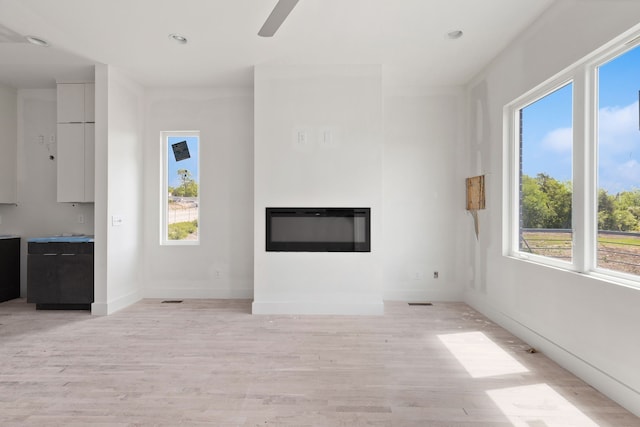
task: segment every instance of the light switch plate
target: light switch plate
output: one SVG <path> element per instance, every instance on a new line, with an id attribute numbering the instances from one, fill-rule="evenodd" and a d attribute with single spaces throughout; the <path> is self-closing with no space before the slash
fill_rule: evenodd
<path id="1" fill-rule="evenodd" d="M 112 226 L 120 226 L 123 224 L 123 220 L 122 216 L 118 215 L 113 215 L 112 218 Z"/>

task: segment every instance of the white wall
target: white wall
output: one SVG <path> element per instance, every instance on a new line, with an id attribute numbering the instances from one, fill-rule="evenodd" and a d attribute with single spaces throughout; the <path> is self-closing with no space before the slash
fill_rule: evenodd
<path id="1" fill-rule="evenodd" d="M 461 90 L 453 88 L 427 91 L 414 89 L 408 94 L 389 94 L 384 97 L 383 214 L 383 239 L 384 299 L 405 301 L 460 300 L 462 293 L 461 281 L 455 269 L 459 239 L 469 229 L 459 226 L 469 221 L 463 211 L 465 193 L 463 169 L 460 157 L 463 146 L 463 95 Z M 434 272 L 438 272 L 438 278 L 434 279 Z"/>
<path id="2" fill-rule="evenodd" d="M 144 147 L 145 166 L 144 185 L 144 273 L 145 281 L 144 296 L 152 298 L 251 298 L 253 293 L 253 98 L 251 89 L 228 89 L 199 88 L 195 89 L 148 89 L 145 107 L 146 129 Z M 161 149 L 160 132 L 165 131 L 181 131 L 200 130 L 200 215 L 199 226 L 200 244 L 196 246 L 160 246 L 161 212 Z"/>
<path id="3" fill-rule="evenodd" d="M 253 313 L 382 313 L 382 184 L 382 102 L 380 66 L 256 66 L 255 71 L 255 116 L 254 279 Z M 265 207 L 303 207 L 371 207 L 371 253 L 265 252 Z M 325 128 L 332 131 L 332 143 L 324 144 L 320 136 Z M 299 144 L 297 135 L 301 129 L 307 134 L 307 144 Z"/>
<path id="4" fill-rule="evenodd" d="M 640 290 L 627 287 L 503 256 L 501 243 L 504 217 L 502 207 L 503 190 L 502 113 L 503 106 L 628 29 L 640 21 L 640 2 L 620 0 L 561 1 L 547 12 L 469 85 L 470 127 L 468 146 L 470 155 L 468 165 L 469 174 L 488 173 L 487 188 L 487 209 L 481 214 L 481 231 L 479 243 L 473 237 L 468 241 L 471 270 L 465 300 L 613 398 L 640 416 L 640 372 L 638 368 L 640 309 Z M 462 272 L 470 267 L 462 262 L 458 267 Z"/>
<path id="5" fill-rule="evenodd" d="M 56 202 L 57 172 L 57 160 L 50 160 L 50 155 L 56 156 L 56 89 L 18 90 L 17 97 L 17 127 L 18 131 L 17 174 L 17 206 L 0 205 L 0 213 L 2 220 L 0 227 L 0 234 L 15 234 L 22 237 L 21 254 L 21 295 L 26 297 L 27 239 L 31 237 L 49 236 L 63 233 L 84 234 L 93 234 L 94 218 L 94 204 L 82 204 L 60 203 Z M 84 218 L 84 223 L 78 223 L 80 213 Z"/>
<path id="6" fill-rule="evenodd" d="M 142 298 L 142 262 L 143 184 L 143 109 L 144 91 L 140 86 L 115 67 L 101 65 L 96 67 L 96 205 L 98 225 L 96 229 L 96 295 L 92 310 L 92 314 L 109 314 Z M 113 226 L 112 216 L 119 216 L 123 220 L 121 225 Z"/>

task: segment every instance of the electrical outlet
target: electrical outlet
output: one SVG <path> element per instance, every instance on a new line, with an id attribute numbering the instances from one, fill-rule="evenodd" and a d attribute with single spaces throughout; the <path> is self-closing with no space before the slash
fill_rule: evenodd
<path id="1" fill-rule="evenodd" d="M 2 224 L 2 217 L 0 214 L 0 224 Z"/>
<path id="2" fill-rule="evenodd" d="M 438 279 L 439 278 L 439 274 L 438 271 L 434 271 L 433 276 L 434 279 Z"/>
<path id="3" fill-rule="evenodd" d="M 81 224 L 83 224 L 85 223 L 85 219 L 84 214 L 78 214 L 77 217 L 77 222 Z"/>

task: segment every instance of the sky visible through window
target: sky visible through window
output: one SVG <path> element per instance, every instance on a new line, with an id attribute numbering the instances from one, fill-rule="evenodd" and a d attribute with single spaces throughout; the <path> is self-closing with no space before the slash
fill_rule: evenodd
<path id="1" fill-rule="evenodd" d="M 176 187 L 181 185 L 181 179 L 177 172 L 179 169 L 188 169 L 195 181 L 198 182 L 198 154 L 199 146 L 197 136 L 170 136 L 168 139 L 168 185 L 171 187 Z M 188 149 L 189 147 L 190 158 L 179 161 L 176 162 L 171 145 L 182 141 L 187 141 Z"/>
<path id="2" fill-rule="evenodd" d="M 598 113 L 598 163 L 599 167 L 598 187 L 604 189 L 610 194 L 614 194 L 640 188 L 640 136 L 638 112 L 638 92 L 640 88 L 640 47 L 637 47 L 599 67 Z M 523 161 L 523 173 L 532 177 L 541 172 L 563 182 L 571 180 L 572 162 L 572 91 L 570 86 L 566 86 L 548 96 L 526 107 L 526 124 L 523 128 L 523 139 L 527 145 L 536 148 L 529 153 L 524 152 L 526 161 Z"/>

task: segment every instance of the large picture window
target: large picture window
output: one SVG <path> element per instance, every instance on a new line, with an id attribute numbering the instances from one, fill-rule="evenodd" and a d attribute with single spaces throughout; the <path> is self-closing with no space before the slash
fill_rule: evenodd
<path id="1" fill-rule="evenodd" d="M 199 169 L 199 132 L 190 131 L 188 132 L 162 132 L 163 173 L 162 182 L 162 205 L 163 217 L 161 233 L 161 244 L 199 244 L 199 210 L 200 206 Z"/>
<path id="2" fill-rule="evenodd" d="M 597 275 L 640 287 L 640 112 L 638 106 L 640 95 L 640 47 L 628 46 L 633 36 L 608 49 L 585 59 L 561 75 L 526 94 L 505 108 L 505 119 L 508 125 L 507 149 L 511 160 L 507 163 L 509 176 L 508 201 L 508 255 L 588 274 Z"/>
<path id="3" fill-rule="evenodd" d="M 569 83 L 519 109 L 518 117 L 519 153 L 519 251 L 567 261 L 572 261 L 572 160 L 573 150 L 572 105 L 573 85 Z"/>
<path id="4" fill-rule="evenodd" d="M 640 47 L 636 47 L 597 67 L 597 181 L 597 204 L 598 240 L 596 262 L 597 267 L 617 272 L 640 275 L 640 125 L 638 105 L 640 84 Z"/>

